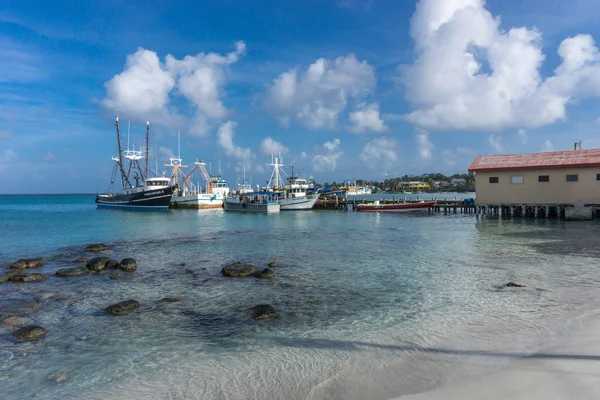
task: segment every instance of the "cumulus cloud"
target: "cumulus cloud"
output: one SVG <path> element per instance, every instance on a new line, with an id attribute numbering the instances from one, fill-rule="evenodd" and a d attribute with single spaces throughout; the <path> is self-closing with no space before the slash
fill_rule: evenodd
<path id="1" fill-rule="evenodd" d="M 267 137 L 261 142 L 260 147 L 260 153 L 267 155 L 275 154 L 277 155 L 281 154 L 285 154 L 289 152 L 289 148 L 288 148 L 281 143 L 274 140 L 270 137 Z"/>
<path id="2" fill-rule="evenodd" d="M 520 129 L 517 131 L 517 135 L 522 144 L 524 145 L 528 143 L 528 135 L 526 130 L 524 129 Z"/>
<path id="3" fill-rule="evenodd" d="M 245 52 L 245 42 L 237 42 L 234 51 L 226 55 L 211 53 L 199 53 L 194 56 L 188 55 L 180 60 L 168 54 L 162 63 L 157 53 L 140 47 L 135 53 L 128 55 L 124 70 L 105 83 L 106 97 L 101 103 L 107 109 L 131 119 L 143 121 L 150 119 L 159 124 L 181 126 L 192 134 L 201 135 L 206 133 L 210 126 L 211 122 L 220 120 L 226 116 L 227 111 L 222 102 L 223 87 L 227 81 L 228 66 L 237 62 Z M 190 104 L 193 110 L 192 114 L 178 112 L 172 101 L 177 97 L 187 100 L 186 109 Z"/>
<path id="4" fill-rule="evenodd" d="M 337 161 L 343 152 L 340 148 L 340 140 L 336 138 L 330 142 L 326 142 L 321 146 L 317 147 L 313 156 L 313 171 L 334 171 L 337 165 Z"/>
<path id="5" fill-rule="evenodd" d="M 282 74 L 274 80 L 268 90 L 265 105 L 266 109 L 278 118 L 282 124 L 286 126 L 293 121 L 312 129 L 332 128 L 336 126 L 339 115 L 346 109 L 349 98 L 361 98 L 373 91 L 375 87 L 375 76 L 374 69 L 365 61 L 359 61 L 353 53 L 331 60 L 319 58 L 303 72 L 295 68 Z"/>
<path id="6" fill-rule="evenodd" d="M 535 29 L 520 28 L 500 29 L 500 17 L 494 17 L 484 6 L 484 0 L 454 0 L 441 2 L 436 0 L 420 0 L 411 21 L 411 34 L 415 42 L 416 58 L 413 64 L 400 66 L 401 81 L 406 88 L 407 98 L 415 107 L 414 111 L 404 117 L 409 121 L 430 129 L 501 129 L 511 127 L 536 127 L 552 123 L 565 117 L 567 104 L 575 98 L 600 95 L 600 59 L 593 38 L 588 35 L 578 35 L 564 40 L 558 48 L 561 63 L 552 76 L 544 80 L 539 73 L 545 57 L 542 51 L 542 34 Z"/>
<path id="7" fill-rule="evenodd" d="M 384 132 L 389 130 L 380 116 L 379 105 L 375 103 L 370 104 L 360 103 L 355 111 L 350 113 L 349 118 L 352 125 L 348 128 L 349 131 L 355 133 L 363 133 L 367 131 L 378 132 Z"/>
<path id="8" fill-rule="evenodd" d="M 251 149 L 238 146 L 234 143 L 233 139 L 235 135 L 235 131 L 236 123 L 233 121 L 227 121 L 220 126 L 217 133 L 217 145 L 226 152 L 227 156 L 234 158 L 237 162 L 237 169 L 238 171 L 242 170 L 244 166 L 250 170 L 251 162 L 254 156 L 253 155 Z"/>
<path id="9" fill-rule="evenodd" d="M 552 152 L 555 150 L 553 144 L 549 139 L 544 142 L 544 145 L 542 149 L 543 152 Z"/>
<path id="10" fill-rule="evenodd" d="M 489 145 L 494 153 L 502 153 L 504 149 L 503 143 L 502 142 L 502 138 L 499 136 L 495 135 L 491 134 L 493 135 L 489 135 L 488 140 Z"/>
<path id="11" fill-rule="evenodd" d="M 383 169 L 385 173 L 390 166 L 396 163 L 398 159 L 399 145 L 396 139 L 390 138 L 377 138 L 367 142 L 359 156 L 359 157 L 366 165 L 369 169 L 374 170 Z"/>
<path id="12" fill-rule="evenodd" d="M 432 156 L 432 150 L 434 146 L 429 139 L 429 136 L 427 132 L 420 129 L 417 133 L 417 144 L 418 142 L 417 151 L 417 159 L 423 161 L 427 161 L 431 160 Z"/>
<path id="13" fill-rule="evenodd" d="M 308 157 L 308 154 L 305 152 L 301 152 L 300 158 L 304 159 Z"/>

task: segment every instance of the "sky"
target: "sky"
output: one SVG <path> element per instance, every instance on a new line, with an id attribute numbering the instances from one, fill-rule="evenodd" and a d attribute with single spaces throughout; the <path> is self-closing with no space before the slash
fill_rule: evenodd
<path id="1" fill-rule="evenodd" d="M 181 156 L 186 166 L 203 159 L 214 174 L 220 171 L 233 187 L 244 171 L 253 184 L 263 184 L 270 177 L 270 153 L 281 154 L 285 164 L 294 166 L 294 172 L 322 183 L 358 179 L 384 180 L 391 177 L 432 172 L 464 173 L 476 155 L 568 150 L 580 140 L 583 148 L 600 147 L 600 55 L 597 42 L 600 38 L 600 3 L 596 0 L 487 0 L 282 0 L 158 1 L 152 2 L 3 0 L 0 13 L 0 193 L 94 193 L 107 191 L 117 147 L 114 120 L 118 115 L 125 140 L 130 126 L 129 144 L 137 147 L 143 144 L 146 120 L 151 122 L 150 168 L 161 174 L 170 170 L 163 165 L 177 152 L 177 131 L 181 138 Z"/>

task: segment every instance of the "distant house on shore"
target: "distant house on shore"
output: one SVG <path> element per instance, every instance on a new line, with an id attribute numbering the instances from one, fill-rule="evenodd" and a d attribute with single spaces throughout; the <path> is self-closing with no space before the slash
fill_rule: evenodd
<path id="1" fill-rule="evenodd" d="M 475 172 L 477 204 L 498 207 L 522 206 L 523 213 L 527 212 L 529 205 L 537 214 L 538 208 L 543 207 L 547 215 L 549 211 L 549 206 L 557 206 L 558 216 L 563 208 L 575 205 L 600 206 L 600 149 L 581 150 L 577 143 L 574 150 L 526 154 L 478 156 L 469 167 L 468 172 Z"/>
<path id="2" fill-rule="evenodd" d="M 452 178 L 450 184 L 454 185 L 466 183 L 466 180 L 461 178 L 454 178 L 453 180 Z"/>

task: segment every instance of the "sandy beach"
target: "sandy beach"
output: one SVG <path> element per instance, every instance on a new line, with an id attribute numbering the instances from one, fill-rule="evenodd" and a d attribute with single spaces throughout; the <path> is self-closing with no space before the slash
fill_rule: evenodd
<path id="1" fill-rule="evenodd" d="M 600 399 L 600 313 L 588 318 L 584 327 L 560 343 L 547 350 L 513 362 L 506 369 L 499 372 L 468 379 L 450 384 L 431 391 L 398 397 L 392 400 L 422 400 L 485 399 L 490 400 L 511 399 L 515 400 L 546 399 Z"/>

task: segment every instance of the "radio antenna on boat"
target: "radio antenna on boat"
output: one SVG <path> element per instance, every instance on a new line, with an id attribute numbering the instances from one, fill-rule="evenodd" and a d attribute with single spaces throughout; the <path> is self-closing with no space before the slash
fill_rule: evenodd
<path id="1" fill-rule="evenodd" d="M 145 162 L 145 178 L 143 179 L 147 179 L 149 176 L 149 134 L 150 126 L 149 121 L 146 121 L 146 141 Z"/>

